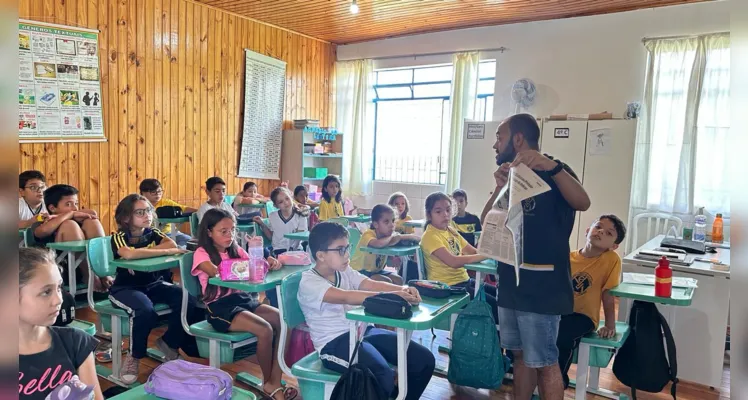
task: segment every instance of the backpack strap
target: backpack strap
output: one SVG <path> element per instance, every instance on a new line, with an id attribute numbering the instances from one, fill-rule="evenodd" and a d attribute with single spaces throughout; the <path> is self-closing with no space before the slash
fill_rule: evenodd
<path id="1" fill-rule="evenodd" d="M 639 330 L 637 329 L 639 316 L 641 307 L 643 307 L 643 303 L 642 303 L 637 300 L 635 300 L 632 305 L 629 318 L 630 319 L 630 325 L 632 329 L 635 343 L 637 343 L 636 336 Z M 632 400 L 637 400 L 636 391 L 636 374 L 633 374 L 631 378 L 632 380 L 630 388 Z M 642 360 L 640 358 L 640 351 L 635 349 L 635 354 L 637 365 L 641 365 Z M 632 319 L 634 323 L 631 323 Z"/>
<path id="2" fill-rule="evenodd" d="M 350 369 L 353 365 L 353 360 L 355 360 L 358 352 L 359 348 L 363 341 L 363 337 L 359 340 L 358 340 L 354 348 L 354 351 L 350 359 L 349 360 L 349 364 L 348 369 Z"/>
<path id="3" fill-rule="evenodd" d="M 677 360 L 676 349 L 673 336 L 670 328 L 665 318 L 661 313 L 657 312 L 662 330 L 664 335 L 669 365 L 672 384 L 670 392 L 674 400 L 676 399 L 676 386 L 678 382 L 677 373 Z"/>

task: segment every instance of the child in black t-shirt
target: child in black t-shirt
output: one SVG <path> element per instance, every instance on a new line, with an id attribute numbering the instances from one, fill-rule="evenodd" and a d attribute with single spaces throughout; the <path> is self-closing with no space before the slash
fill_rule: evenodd
<path id="1" fill-rule="evenodd" d="M 194 346 L 194 339 L 183 330 L 180 319 L 182 288 L 171 284 L 171 271 L 143 272 L 118 268 L 114 283 L 110 289 L 110 299 L 113 305 L 126 311 L 130 317 L 130 351 L 123 361 L 119 379 L 124 383 L 129 385 L 134 383 L 138 377 L 140 359 L 146 356 L 148 336 L 158 323 L 158 315 L 154 308 L 154 303 L 165 303 L 171 310 L 168 322 L 168 331 L 154 343 L 167 360 L 176 360 L 179 355 L 178 349 L 186 350 L 190 340 Z M 151 228 L 153 220 L 153 207 L 143 195 L 131 194 L 124 198 L 118 205 L 115 211 L 115 219 L 120 231 L 112 234 L 111 238 L 113 257 L 131 260 L 181 254 L 187 251 L 178 248 L 175 242 L 159 230 Z M 196 299 L 189 297 L 187 317 L 189 323 L 198 323 L 196 311 Z"/>
<path id="2" fill-rule="evenodd" d="M 482 230 L 481 222 L 479 217 L 466 211 L 466 208 L 468 204 L 467 193 L 461 189 L 456 189 L 452 194 L 452 198 L 453 198 L 457 207 L 457 215 L 453 217 L 453 222 L 460 235 L 471 245 L 475 247 L 477 246 L 475 232 L 481 232 Z"/>
<path id="3" fill-rule="evenodd" d="M 75 328 L 52 326 L 60 311 L 62 304 L 62 291 L 63 281 L 53 253 L 44 249 L 36 248 L 20 248 L 19 253 L 19 355 L 18 395 L 20 399 L 43 400 L 58 386 L 68 381 L 76 374 L 84 385 L 94 387 L 94 399 L 99 400 L 104 399 L 97 377 L 93 352 L 97 345 L 98 341 L 86 333 Z"/>

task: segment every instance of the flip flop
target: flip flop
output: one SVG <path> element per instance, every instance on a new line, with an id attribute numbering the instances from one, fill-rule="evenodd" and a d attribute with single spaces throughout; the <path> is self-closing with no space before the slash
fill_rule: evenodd
<path id="1" fill-rule="evenodd" d="M 281 387 L 283 388 L 283 392 L 286 399 L 287 400 L 292 400 L 296 399 L 299 393 L 297 389 L 291 386 L 284 386 L 286 387 Z"/>

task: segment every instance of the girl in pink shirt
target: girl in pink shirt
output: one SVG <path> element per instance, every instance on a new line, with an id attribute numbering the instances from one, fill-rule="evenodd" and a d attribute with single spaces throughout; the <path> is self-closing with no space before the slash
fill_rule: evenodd
<path id="1" fill-rule="evenodd" d="M 279 312 L 276 308 L 260 303 L 248 293 L 209 284 L 208 278 L 218 276 L 218 266 L 224 259 L 249 259 L 249 255 L 236 244 L 236 222 L 232 214 L 224 210 L 216 208 L 206 212 L 201 220 L 198 232 L 198 248 L 195 253 L 191 273 L 199 279 L 208 313 L 208 321 L 215 330 L 221 332 L 250 332 L 257 338 L 257 359 L 263 374 L 263 390 L 274 400 L 292 400 L 299 394 L 295 388 L 281 386 L 282 371 L 279 366 L 277 353 L 279 344 L 280 322 Z M 271 270 L 277 270 L 282 266 L 275 258 L 267 257 Z"/>

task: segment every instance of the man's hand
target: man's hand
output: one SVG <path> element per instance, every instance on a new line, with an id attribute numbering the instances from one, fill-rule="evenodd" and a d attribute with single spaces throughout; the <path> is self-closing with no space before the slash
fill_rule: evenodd
<path id="1" fill-rule="evenodd" d="M 535 150 L 526 150 L 518 153 L 511 165 L 513 167 L 521 163 L 534 170 L 547 171 L 551 170 L 556 167 L 557 163 Z"/>
<path id="2" fill-rule="evenodd" d="M 502 188 L 506 185 L 508 179 L 508 175 L 510 170 L 510 163 L 504 163 L 499 166 L 499 168 L 494 172 L 494 176 L 498 190 Z"/>
<path id="3" fill-rule="evenodd" d="M 615 325 L 612 326 L 612 327 L 608 327 L 607 325 L 602 327 L 597 331 L 598 336 L 606 339 L 614 337 L 616 333 Z"/>

